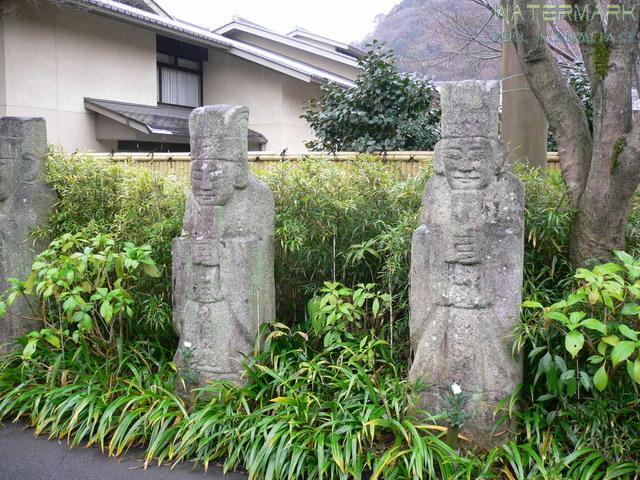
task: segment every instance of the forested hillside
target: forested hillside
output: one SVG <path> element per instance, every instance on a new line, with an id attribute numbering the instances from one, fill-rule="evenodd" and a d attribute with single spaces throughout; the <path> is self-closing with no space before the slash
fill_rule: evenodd
<path id="1" fill-rule="evenodd" d="M 375 39 L 385 43 L 388 47 L 393 49 L 398 57 L 400 70 L 410 72 L 419 72 L 433 76 L 436 80 L 483 79 L 499 78 L 500 70 L 499 51 L 500 22 L 491 16 L 489 11 L 470 0 L 402 0 L 386 15 L 381 15 L 374 31 L 362 43 L 363 45 Z"/>

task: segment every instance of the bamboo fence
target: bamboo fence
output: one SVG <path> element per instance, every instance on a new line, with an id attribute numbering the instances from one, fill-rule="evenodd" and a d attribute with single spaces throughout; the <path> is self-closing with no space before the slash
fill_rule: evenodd
<path id="1" fill-rule="evenodd" d="M 160 174 L 173 175 L 188 177 L 190 173 L 191 158 L 189 153 L 158 153 L 122 152 L 113 154 L 107 153 L 88 153 L 87 156 L 115 162 L 122 162 Z M 282 155 L 275 152 L 259 152 L 249 152 L 248 157 L 253 173 L 259 173 L 268 169 L 272 166 L 284 162 L 297 162 L 312 158 L 322 158 L 342 164 L 347 163 L 363 155 L 356 152 L 295 152 Z M 378 156 L 380 160 L 396 166 L 404 176 L 416 175 L 424 165 L 433 159 L 433 151 L 401 151 L 399 152 L 388 152 Z M 559 155 L 554 152 L 549 152 L 547 156 L 548 168 L 553 169 L 559 169 Z"/>

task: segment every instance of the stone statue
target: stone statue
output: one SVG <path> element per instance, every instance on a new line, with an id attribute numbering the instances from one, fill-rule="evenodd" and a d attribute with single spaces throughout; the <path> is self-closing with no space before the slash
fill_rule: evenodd
<path id="1" fill-rule="evenodd" d="M 410 321 L 411 343 L 414 357 L 410 372 L 412 382 L 420 379 L 430 386 L 421 394 L 421 406 L 433 413 L 449 412 L 453 385 L 461 387 L 464 413 L 467 418 L 463 430 L 476 446 L 486 448 L 497 443 L 493 411 L 499 401 L 510 395 L 522 380 L 521 364 L 511 356 L 511 333 L 519 318 L 523 272 L 523 188 L 519 180 L 505 167 L 507 148 L 498 138 L 499 83 L 466 81 L 442 86 L 441 90 L 442 112 L 442 138 L 435 148 L 434 171 L 425 188 L 420 225 L 413 235 L 411 268 Z"/>
<path id="2" fill-rule="evenodd" d="M 173 240 L 173 318 L 175 327 L 181 338 L 175 360 L 185 383 L 183 387 L 201 386 L 211 380 L 228 380 L 241 383 L 242 357 L 252 353 L 260 324 L 275 320 L 274 247 L 274 229 L 275 207 L 273 194 L 267 185 L 250 174 L 247 153 L 248 109 L 240 106 L 216 105 L 196 109 L 191 113 L 190 126 L 192 164 L 191 175 L 192 191 L 187 201 L 182 234 Z"/>
<path id="3" fill-rule="evenodd" d="M 9 288 L 8 278 L 25 279 L 30 273 L 34 257 L 48 246 L 47 239 L 35 240 L 30 234 L 34 228 L 45 225 L 56 201 L 56 195 L 52 188 L 43 183 L 43 175 L 45 170 L 47 142 L 45 120 L 40 118 L 1 117 L 0 122 L 0 294 Z M 23 297 L 18 297 L 14 303 L 9 307 L 6 315 L 0 319 L 0 351 L 9 349 L 9 342 L 18 336 L 32 330 L 40 328 L 37 301 L 30 302 Z"/>

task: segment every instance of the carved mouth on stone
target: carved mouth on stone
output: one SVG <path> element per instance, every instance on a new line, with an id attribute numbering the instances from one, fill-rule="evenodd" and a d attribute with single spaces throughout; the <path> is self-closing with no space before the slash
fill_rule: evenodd
<path id="1" fill-rule="evenodd" d="M 480 180 L 480 176 L 453 176 L 453 179 L 463 182 L 471 182 L 475 181 Z"/>

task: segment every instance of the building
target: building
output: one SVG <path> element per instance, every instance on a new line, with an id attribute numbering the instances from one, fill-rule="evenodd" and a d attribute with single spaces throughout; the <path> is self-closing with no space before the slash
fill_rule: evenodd
<path id="1" fill-rule="evenodd" d="M 250 110 L 250 132 L 248 140 L 250 150 L 299 151 L 313 135 L 300 115 L 306 101 L 321 94 L 320 86 L 330 81 L 345 87 L 351 86 L 359 71 L 356 61 L 363 52 L 353 47 L 320 37 L 299 29 L 285 36 L 239 18 L 214 31 L 176 19 L 151 0 L 66 0 L 62 8 L 45 1 L 39 6 L 21 5 L 16 14 L 0 18 L 0 115 L 41 116 L 47 120 L 48 140 L 69 150 L 120 151 L 183 151 L 188 149 L 188 115 L 193 108 L 205 104 L 225 103 L 246 105 Z"/>

